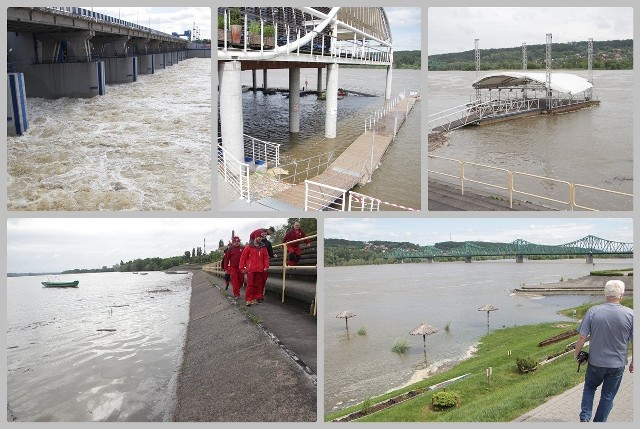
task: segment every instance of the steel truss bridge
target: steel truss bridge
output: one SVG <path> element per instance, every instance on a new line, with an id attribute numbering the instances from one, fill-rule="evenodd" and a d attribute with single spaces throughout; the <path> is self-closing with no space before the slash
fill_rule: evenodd
<path id="1" fill-rule="evenodd" d="M 560 245 L 548 245 L 532 243 L 522 239 L 518 239 L 510 243 L 487 243 L 465 242 L 460 246 L 445 250 L 432 246 L 421 247 L 417 250 L 410 250 L 400 249 L 386 254 L 387 258 L 406 259 L 419 258 L 432 259 L 438 257 L 462 257 L 467 258 L 484 256 L 491 257 L 516 258 L 526 256 L 538 256 L 543 255 L 556 256 L 569 255 L 573 256 L 580 255 L 590 256 L 597 255 L 633 254 L 633 243 L 615 242 L 590 235 L 581 239 Z"/>

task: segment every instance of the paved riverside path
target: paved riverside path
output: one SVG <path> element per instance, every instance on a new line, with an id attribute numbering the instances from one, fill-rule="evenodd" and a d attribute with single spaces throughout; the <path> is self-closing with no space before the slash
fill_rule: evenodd
<path id="1" fill-rule="evenodd" d="M 540 406 L 528 412 L 514 420 L 520 422 L 579 422 L 580 407 L 584 382 L 557 396 L 553 397 Z M 620 388 L 614 400 L 613 408 L 608 418 L 608 422 L 633 422 L 633 380 L 634 374 L 629 373 L 627 367 L 623 376 Z M 601 388 L 598 388 L 594 400 L 593 414 L 595 414 L 600 396 Z"/>
<path id="2" fill-rule="evenodd" d="M 375 141 L 373 137 L 373 132 L 369 130 L 360 135 L 342 154 L 338 156 L 324 172 L 309 180 L 349 191 L 359 183 L 366 183 L 371 175 L 372 144 L 373 140 L 373 166 L 377 166 L 393 141 L 393 130 L 395 123 L 395 117 L 398 116 L 398 129 L 419 98 L 412 96 L 406 96 L 379 122 L 379 129 L 375 134 Z M 297 210 L 305 210 L 305 184 L 301 183 L 281 192 L 266 198 L 260 199 L 259 204 L 278 210 L 292 209 Z M 310 189 L 315 193 L 322 193 L 331 197 L 339 198 L 343 194 L 338 191 L 334 191 L 311 184 Z M 318 211 L 318 206 L 313 208 Z"/>
<path id="3" fill-rule="evenodd" d="M 189 322 L 182 364 L 178 378 L 177 401 L 172 420 L 176 421 L 247 422 L 264 421 L 317 421 L 317 394 L 314 379 L 307 373 L 257 325 L 236 305 L 211 283 L 208 275 L 200 271 L 193 271 Z"/>

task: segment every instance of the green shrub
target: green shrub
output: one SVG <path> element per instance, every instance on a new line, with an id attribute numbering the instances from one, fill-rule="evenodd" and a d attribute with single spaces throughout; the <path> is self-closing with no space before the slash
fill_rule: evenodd
<path id="1" fill-rule="evenodd" d="M 460 403 L 460 396 L 458 393 L 449 391 L 441 391 L 436 393 L 432 397 L 432 408 L 435 410 L 443 410 L 454 407 L 459 407 Z"/>
<path id="2" fill-rule="evenodd" d="M 398 338 L 397 338 L 394 343 L 391 350 L 395 353 L 399 354 L 403 354 L 407 352 L 410 347 L 406 339 Z"/>
<path id="3" fill-rule="evenodd" d="M 261 26 L 259 21 L 250 21 L 248 27 L 248 31 L 250 34 L 259 35 L 261 30 Z"/>
<path id="4" fill-rule="evenodd" d="M 447 323 L 444 329 L 446 332 L 450 332 L 450 326 L 451 322 L 450 321 L 448 322 Z"/>
<path id="5" fill-rule="evenodd" d="M 365 415 L 369 413 L 371 407 L 373 402 L 371 398 L 372 397 L 368 397 L 362 402 L 360 411 Z"/>
<path id="6" fill-rule="evenodd" d="M 363 336 L 367 334 L 367 331 L 365 327 L 363 325 L 357 332 L 358 335 Z"/>
<path id="7" fill-rule="evenodd" d="M 218 21 L 217 23 L 218 27 L 218 29 L 224 29 L 224 15 L 218 15 L 217 17 Z"/>
<path id="8" fill-rule="evenodd" d="M 528 355 L 526 356 L 516 357 L 516 363 L 519 373 L 527 373 L 533 371 L 537 368 L 538 364 L 537 360 Z"/>
<path id="9" fill-rule="evenodd" d="M 229 21 L 230 19 L 230 25 L 242 25 L 242 20 L 241 16 L 240 9 L 236 7 L 230 9 L 230 16 Z"/>

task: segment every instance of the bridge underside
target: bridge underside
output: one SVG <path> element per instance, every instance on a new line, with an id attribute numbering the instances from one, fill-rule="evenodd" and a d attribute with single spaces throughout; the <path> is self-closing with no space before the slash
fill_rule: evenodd
<path id="1" fill-rule="evenodd" d="M 244 71 L 249 70 L 280 69 L 303 68 L 312 68 L 321 69 L 326 67 L 326 64 L 321 64 L 304 61 L 294 62 L 271 61 L 267 60 L 250 60 L 246 61 L 241 61 L 241 70 Z"/>

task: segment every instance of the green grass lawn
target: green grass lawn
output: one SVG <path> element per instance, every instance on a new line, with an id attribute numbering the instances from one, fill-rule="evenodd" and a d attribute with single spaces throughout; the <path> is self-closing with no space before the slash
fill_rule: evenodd
<path id="1" fill-rule="evenodd" d="M 373 405 L 406 391 L 420 389 L 468 373 L 472 376 L 447 386 L 447 390 L 461 394 L 461 403 L 459 407 L 443 411 L 433 411 L 430 406 L 433 392 L 429 391 L 410 400 L 362 418 L 357 421 L 431 421 L 454 422 L 491 422 L 510 421 L 541 404 L 552 397 L 584 381 L 584 368 L 577 374 L 577 364 L 572 353 L 539 367 L 533 373 L 519 374 L 515 361 L 518 356 L 530 355 L 540 361 L 565 348 L 567 344 L 577 340 L 577 336 L 543 347 L 538 346 L 539 342 L 557 334 L 577 328 L 577 322 L 566 321 L 500 329 L 481 338 L 477 352 L 470 358 L 460 363 L 450 370 L 407 387 L 372 399 Z M 360 404 L 326 415 L 327 421 L 361 410 Z M 485 372 L 488 367 L 493 367 L 493 378 L 490 386 Z M 632 308 L 632 299 L 622 303 Z M 582 305 L 576 315 L 583 314 Z M 565 310 L 571 313 L 573 309 Z"/>

